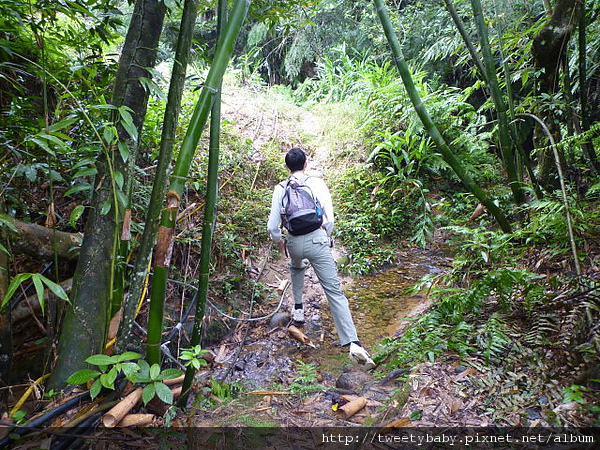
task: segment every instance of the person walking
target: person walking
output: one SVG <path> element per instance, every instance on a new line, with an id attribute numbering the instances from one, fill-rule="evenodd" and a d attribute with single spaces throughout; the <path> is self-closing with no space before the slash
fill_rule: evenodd
<path id="1" fill-rule="evenodd" d="M 325 293 L 341 345 L 349 347 L 349 358 L 355 363 L 370 368 L 376 366 L 367 351 L 360 344 L 347 299 L 342 290 L 337 270 L 337 266 L 330 249 L 330 239 L 334 225 L 333 205 L 329 189 L 321 177 L 307 176 L 304 172 L 307 161 L 306 155 L 302 149 L 294 147 L 285 155 L 285 163 L 291 174 L 289 179 L 275 186 L 268 223 L 268 230 L 272 240 L 277 243 L 282 254 L 289 255 L 290 261 L 289 265 L 294 303 L 292 317 L 295 322 L 304 322 L 303 291 L 305 271 L 308 266 L 307 261 L 311 264 L 318 279 Z M 322 221 L 299 230 L 288 230 L 287 237 L 283 237 L 281 227 L 286 224 L 286 219 L 282 214 L 286 209 L 290 198 L 285 189 L 290 182 L 307 187 L 316 201 L 317 215 L 322 213 Z"/>

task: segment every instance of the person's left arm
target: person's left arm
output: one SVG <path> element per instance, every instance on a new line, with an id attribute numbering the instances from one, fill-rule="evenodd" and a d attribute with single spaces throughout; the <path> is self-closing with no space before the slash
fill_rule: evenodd
<path id="1" fill-rule="evenodd" d="M 327 186 L 323 180 L 319 178 L 316 178 L 315 188 L 316 192 L 314 193 L 321 205 L 323 209 L 324 213 L 324 221 L 323 226 L 324 226 L 328 236 L 331 236 L 334 226 L 334 214 L 333 209 L 332 198 L 329 190 Z"/>

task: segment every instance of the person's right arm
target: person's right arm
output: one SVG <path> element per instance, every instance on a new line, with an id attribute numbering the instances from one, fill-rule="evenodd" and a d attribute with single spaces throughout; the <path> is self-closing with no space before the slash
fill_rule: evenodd
<path id="1" fill-rule="evenodd" d="M 281 217 L 280 212 L 281 214 L 281 201 L 283 193 L 283 188 L 279 184 L 275 186 L 272 198 L 271 208 L 267 227 L 272 240 L 275 242 L 280 242 L 282 237 L 280 227 Z"/>

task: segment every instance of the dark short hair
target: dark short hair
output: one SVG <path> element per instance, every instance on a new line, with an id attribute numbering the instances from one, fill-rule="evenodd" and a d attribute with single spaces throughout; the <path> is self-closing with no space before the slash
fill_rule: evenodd
<path id="1" fill-rule="evenodd" d="M 303 170 L 305 166 L 306 160 L 306 155 L 302 149 L 295 147 L 288 151 L 285 157 L 285 163 L 289 170 L 293 172 Z"/>

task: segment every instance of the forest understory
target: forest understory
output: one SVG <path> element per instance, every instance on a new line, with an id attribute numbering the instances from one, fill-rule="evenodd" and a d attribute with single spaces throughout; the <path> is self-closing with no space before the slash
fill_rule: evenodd
<path id="1" fill-rule="evenodd" d="M 334 443 L 323 430 L 342 429 L 355 448 L 391 449 L 401 433 L 460 434 L 490 430 L 566 432 L 600 439 L 600 64 L 600 0 L 389 1 L 153 0 L 7 0 L 0 5 L 0 448 L 325 448 Z M 335 214 L 333 253 L 361 342 L 376 362 L 371 371 L 352 364 L 338 338 L 322 288 L 311 267 L 307 270 L 304 295 L 306 322 L 292 323 L 288 260 L 271 241 L 266 226 L 275 185 L 288 176 L 283 155 L 297 145 L 308 154 L 307 174 L 322 177 L 331 191 Z M 433 441 L 431 448 L 443 448 L 447 442 Z"/>

